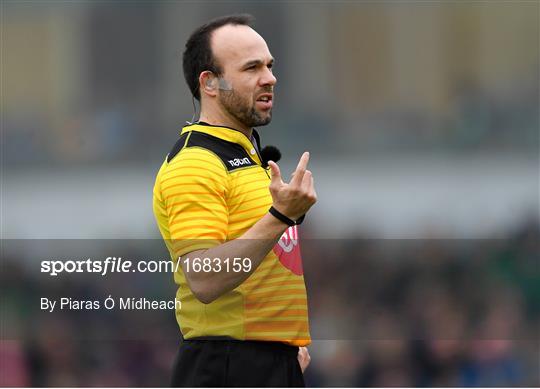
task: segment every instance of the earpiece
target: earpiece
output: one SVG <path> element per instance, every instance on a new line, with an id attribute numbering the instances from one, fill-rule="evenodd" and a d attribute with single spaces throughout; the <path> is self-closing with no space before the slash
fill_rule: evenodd
<path id="1" fill-rule="evenodd" d="M 206 81 L 206 88 L 211 90 L 215 89 L 214 83 L 214 79 L 216 78 L 208 78 Z"/>
<path id="2" fill-rule="evenodd" d="M 212 75 L 207 78 L 204 84 L 206 90 L 215 90 L 217 87 L 219 90 L 226 91 L 232 91 L 233 89 L 231 84 L 223 78 Z"/>

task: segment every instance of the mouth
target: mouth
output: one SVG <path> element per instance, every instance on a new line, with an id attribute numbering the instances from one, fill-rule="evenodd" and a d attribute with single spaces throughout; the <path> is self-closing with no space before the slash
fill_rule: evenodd
<path id="1" fill-rule="evenodd" d="M 273 94 L 269 93 L 260 94 L 256 101 L 256 105 L 260 108 L 264 110 L 268 110 L 272 108 L 273 104 Z"/>

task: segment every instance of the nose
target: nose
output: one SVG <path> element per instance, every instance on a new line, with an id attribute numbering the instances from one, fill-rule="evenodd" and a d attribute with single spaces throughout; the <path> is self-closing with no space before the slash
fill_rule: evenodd
<path id="1" fill-rule="evenodd" d="M 269 68 L 265 68 L 264 73 L 260 79 L 260 82 L 261 86 L 272 86 L 276 84 L 277 80 L 275 76 Z"/>

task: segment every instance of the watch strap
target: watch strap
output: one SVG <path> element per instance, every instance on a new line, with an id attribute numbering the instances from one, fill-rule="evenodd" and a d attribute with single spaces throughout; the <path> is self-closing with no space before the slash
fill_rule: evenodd
<path id="1" fill-rule="evenodd" d="M 302 223 L 305 218 L 305 215 L 302 215 L 299 219 L 295 221 L 286 216 L 280 212 L 272 206 L 271 206 L 269 210 L 269 213 L 279 220 L 290 226 L 298 225 Z"/>

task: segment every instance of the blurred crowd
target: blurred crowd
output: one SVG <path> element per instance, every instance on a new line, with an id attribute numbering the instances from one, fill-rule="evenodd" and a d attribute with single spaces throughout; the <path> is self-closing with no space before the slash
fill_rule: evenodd
<path id="1" fill-rule="evenodd" d="M 540 294 L 539 247 L 539 226 L 535 221 L 524 225 L 508 240 L 377 240 L 357 238 L 346 240 L 304 240 L 303 251 L 310 309 L 312 364 L 305 374 L 308 386 L 538 386 Z M 2 311 L 1 386 L 167 386 L 170 371 L 180 339 L 173 312 L 167 311 L 126 312 L 86 311 L 48 314 L 38 310 L 40 297 L 69 296 L 75 299 L 124 294 L 160 299 L 170 299 L 175 289 L 170 274 L 130 276 L 125 279 L 111 277 L 95 278 L 72 275 L 50 281 L 15 256 L 3 259 L 1 278 Z M 132 241 L 131 253 L 141 255 Z M 108 250 L 115 242 L 108 241 Z"/>
<path id="2" fill-rule="evenodd" d="M 539 386 L 540 340 L 539 326 L 540 310 L 540 248 L 538 223 L 532 222 L 526 224 L 508 240 L 426 240 L 422 241 L 356 240 L 341 242 L 328 242 L 317 249 L 320 255 L 314 256 L 316 263 L 306 265 L 312 333 L 316 340 L 312 346 L 313 368 L 307 373 L 308 381 L 313 386 L 530 386 Z M 311 261 L 314 253 L 304 255 Z"/>

